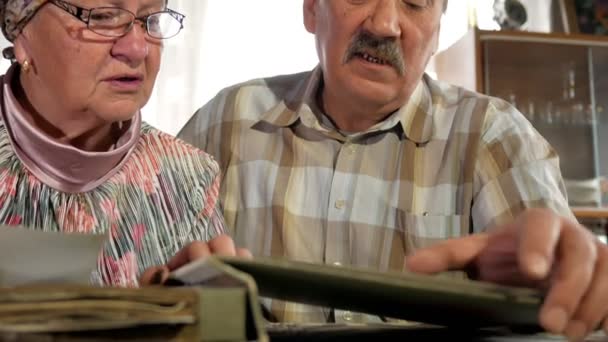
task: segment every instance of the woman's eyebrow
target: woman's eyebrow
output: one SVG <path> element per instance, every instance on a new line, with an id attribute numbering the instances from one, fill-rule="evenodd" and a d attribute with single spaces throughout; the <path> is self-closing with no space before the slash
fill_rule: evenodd
<path id="1" fill-rule="evenodd" d="M 143 12 L 147 10 L 154 9 L 164 9 L 166 1 L 164 0 L 154 0 L 152 1 L 145 1 L 145 3 L 137 9 L 137 12 Z M 127 8 L 127 1 L 123 0 L 105 0 L 107 1 L 100 2 L 99 5 L 93 7 L 112 7 Z"/>
<path id="2" fill-rule="evenodd" d="M 151 9 L 161 9 L 159 10 L 165 9 L 165 5 L 166 1 L 164 0 L 157 0 L 153 1 L 148 1 L 148 3 L 138 8 L 138 13 L 140 12 L 144 12 Z"/>
<path id="3" fill-rule="evenodd" d="M 105 0 L 107 1 L 100 2 L 95 6 L 93 7 L 119 7 L 124 8 L 125 2 L 124 0 Z"/>

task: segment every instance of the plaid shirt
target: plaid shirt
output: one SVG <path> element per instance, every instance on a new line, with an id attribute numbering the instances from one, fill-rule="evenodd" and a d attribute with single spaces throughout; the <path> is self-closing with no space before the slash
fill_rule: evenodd
<path id="1" fill-rule="evenodd" d="M 417 249 L 439 241 L 478 232 L 511 220 L 526 207 L 548 207 L 564 215 L 572 216 L 568 207 L 556 153 L 519 112 L 505 101 L 471 92 L 424 77 L 407 103 L 383 121 L 362 133 L 344 134 L 337 130 L 315 105 L 316 94 L 322 81 L 321 72 L 319 67 L 311 72 L 250 81 L 225 89 L 194 115 L 179 136 L 216 157 L 223 172 L 221 195 L 226 221 L 238 245 L 249 248 L 254 255 L 287 257 L 294 260 L 388 270 L 404 270 L 404 257 Z M 284 321 L 313 322 L 326 320 L 329 310 L 275 301 L 271 307 L 277 318 Z M 356 321 L 356 315 L 350 315 L 345 321 Z"/>

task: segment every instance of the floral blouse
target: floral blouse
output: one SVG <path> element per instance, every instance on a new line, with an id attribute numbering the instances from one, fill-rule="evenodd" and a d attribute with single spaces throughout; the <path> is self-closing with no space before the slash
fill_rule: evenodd
<path id="1" fill-rule="evenodd" d="M 218 199 L 220 182 L 218 165 L 209 155 L 144 123 L 141 127 L 140 138 L 118 171 L 103 183 L 90 191 L 78 193 L 66 193 L 49 186 L 33 175 L 20 160 L 11 145 L 6 125 L 0 120 L 0 224 L 26 227 L 32 229 L 53 232 L 107 234 L 109 238 L 99 256 L 97 269 L 92 271 L 92 282 L 99 284 L 117 286 L 137 286 L 139 276 L 147 267 L 163 264 L 185 245 L 194 240 L 206 241 L 224 232 L 224 221 L 219 206 Z"/>

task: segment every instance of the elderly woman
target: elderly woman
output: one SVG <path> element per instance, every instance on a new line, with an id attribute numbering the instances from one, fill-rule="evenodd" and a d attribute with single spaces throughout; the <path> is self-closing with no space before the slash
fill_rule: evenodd
<path id="1" fill-rule="evenodd" d="M 166 0 L 1 0 L 0 14 L 3 34 L 14 45 L 3 53 L 14 62 L 2 79 L 0 134 L 0 224 L 15 225 L 52 232 L 107 234 L 108 238 L 93 276 L 95 282 L 107 285 L 136 286 L 143 271 L 153 266 L 165 264 L 172 269 L 194 258 L 214 252 L 234 254 L 235 249 L 231 239 L 224 235 L 224 221 L 218 206 L 219 167 L 210 156 L 143 123 L 139 111 L 148 100 L 159 70 L 163 40 L 178 35 L 185 16 L 166 7 Z"/>

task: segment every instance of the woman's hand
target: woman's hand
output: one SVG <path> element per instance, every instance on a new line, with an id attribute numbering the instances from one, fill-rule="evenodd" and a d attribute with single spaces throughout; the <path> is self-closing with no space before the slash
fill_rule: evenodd
<path id="1" fill-rule="evenodd" d="M 167 279 L 170 272 L 193 261 L 204 258 L 211 255 L 230 256 L 236 256 L 246 258 L 252 258 L 251 253 L 246 249 L 236 247 L 232 238 L 227 235 L 221 235 L 207 242 L 195 241 L 191 243 L 182 249 L 165 265 L 157 266 L 149 268 L 143 273 L 140 279 L 140 285 L 144 286 L 164 283 Z"/>

